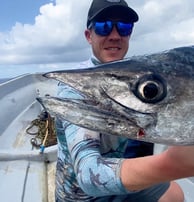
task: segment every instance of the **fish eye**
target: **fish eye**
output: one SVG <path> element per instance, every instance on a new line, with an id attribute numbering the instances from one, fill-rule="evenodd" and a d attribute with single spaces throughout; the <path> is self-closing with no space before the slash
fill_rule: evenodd
<path id="1" fill-rule="evenodd" d="M 135 84 L 132 88 L 132 90 L 135 96 L 145 103 L 153 103 L 153 104 L 161 101 L 166 97 L 167 93 L 167 86 L 165 81 L 160 75 L 154 74 L 149 74 L 141 77 Z"/>

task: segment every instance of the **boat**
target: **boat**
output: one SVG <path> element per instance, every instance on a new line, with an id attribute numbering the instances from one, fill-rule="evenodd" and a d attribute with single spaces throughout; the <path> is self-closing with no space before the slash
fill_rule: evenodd
<path id="1" fill-rule="evenodd" d="M 36 97 L 40 96 L 44 96 L 55 92 L 56 85 L 55 81 L 45 81 L 41 74 L 26 74 L 28 75 L 23 75 L 0 84 L 0 105 L 1 107 L 0 120 L 0 193 L 1 201 L 6 202 L 13 202 L 11 201 L 20 202 L 54 202 L 55 178 L 55 169 L 57 157 L 57 148 L 56 144 L 40 150 L 40 148 L 36 148 L 31 144 L 32 136 L 28 134 L 26 129 L 30 127 L 33 120 L 36 120 L 42 111 L 40 104 L 36 101 Z"/>
<path id="2" fill-rule="evenodd" d="M 0 84 L 0 144 L 0 193 L 1 201 L 6 202 L 54 202 L 55 178 L 55 169 L 57 157 L 57 147 L 56 143 L 46 146 L 42 140 L 36 148 L 32 141 L 32 135 L 28 133 L 31 128 L 34 119 L 40 118 L 40 114 L 44 112 L 44 111 L 40 105 L 36 100 L 37 97 L 41 96 L 55 95 L 57 88 L 57 81 L 47 79 L 42 77 L 41 73 L 36 73 L 32 74 L 28 74 L 19 76 Z M 184 192 L 186 202 L 193 202 L 194 198 L 194 177 L 177 180 Z M 156 147 L 155 153 L 159 152 L 160 147 Z M 45 133 L 44 141 L 47 136 Z"/>

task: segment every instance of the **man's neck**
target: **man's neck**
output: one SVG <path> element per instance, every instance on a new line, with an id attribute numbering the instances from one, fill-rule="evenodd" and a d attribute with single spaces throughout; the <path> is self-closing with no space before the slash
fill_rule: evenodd
<path id="1" fill-rule="evenodd" d="M 91 60 L 94 65 L 98 65 L 102 63 L 93 55 L 91 57 Z"/>

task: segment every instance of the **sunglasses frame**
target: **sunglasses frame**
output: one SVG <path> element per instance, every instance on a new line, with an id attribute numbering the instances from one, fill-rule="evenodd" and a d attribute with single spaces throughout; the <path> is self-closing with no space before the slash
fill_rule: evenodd
<path id="1" fill-rule="evenodd" d="M 107 20 L 105 21 L 97 21 L 91 22 L 87 29 L 89 29 L 93 28 L 96 34 L 102 36 L 106 36 L 110 35 L 112 31 L 114 26 L 116 26 L 117 32 L 118 32 L 120 36 L 130 36 L 132 32 L 134 24 L 135 23 L 128 23 L 119 21 L 115 21 Z M 126 28 L 125 29 L 125 30 L 122 29 Z M 121 27 L 124 26 L 126 27 Z M 129 29 L 126 29 L 127 28 Z"/>

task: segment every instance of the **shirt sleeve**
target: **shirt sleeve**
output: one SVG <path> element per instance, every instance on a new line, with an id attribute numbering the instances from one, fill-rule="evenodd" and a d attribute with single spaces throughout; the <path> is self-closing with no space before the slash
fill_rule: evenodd
<path id="1" fill-rule="evenodd" d="M 79 185 L 85 193 L 91 196 L 95 196 L 120 195 L 129 193 L 124 187 L 121 181 L 120 176 L 120 171 L 121 165 L 124 159 L 116 158 L 106 158 L 102 157 L 99 150 L 100 140 L 100 135 L 96 132 L 91 131 L 78 127 L 74 125 L 69 125 L 66 129 L 65 134 L 66 132 L 66 138 L 68 147 L 74 166 L 74 170 L 76 174 Z"/>

